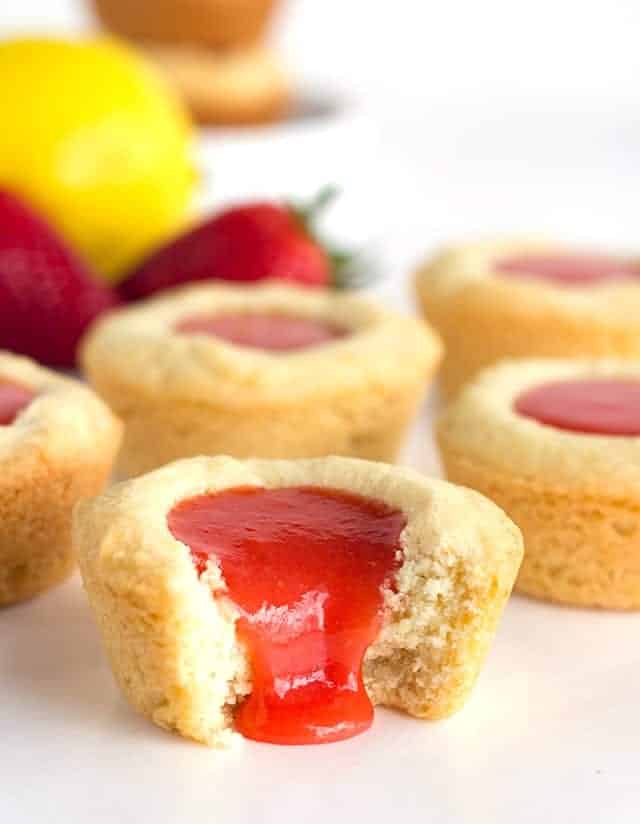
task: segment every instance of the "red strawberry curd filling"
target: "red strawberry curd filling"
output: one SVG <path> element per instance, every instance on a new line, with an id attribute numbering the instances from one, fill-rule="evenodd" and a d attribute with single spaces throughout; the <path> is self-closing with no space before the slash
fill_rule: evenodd
<path id="1" fill-rule="evenodd" d="M 602 255 L 563 255 L 529 254 L 500 259 L 494 263 L 494 270 L 505 276 L 543 279 L 563 286 L 586 286 L 612 280 L 623 280 L 633 278 L 640 278 L 640 264 Z"/>
<path id="2" fill-rule="evenodd" d="M 341 338 L 348 334 L 346 330 L 319 319 L 272 314 L 235 313 L 210 316 L 203 315 L 187 317 L 177 323 L 175 329 L 180 332 L 212 335 L 237 345 L 275 351 L 283 351 L 307 348 Z"/>
<path id="3" fill-rule="evenodd" d="M 0 425 L 10 425 L 24 408 L 30 403 L 33 398 L 35 393 L 25 388 L 13 383 L 2 381 L 0 378 Z"/>
<path id="4" fill-rule="evenodd" d="M 229 597 L 241 614 L 235 627 L 251 658 L 252 691 L 235 712 L 236 729 L 248 738 L 279 744 L 316 744 L 349 738 L 368 729 L 373 719 L 373 708 L 365 690 L 361 671 L 364 654 L 381 629 L 384 602 L 383 587 L 392 587 L 401 562 L 399 539 L 407 520 L 402 513 L 378 501 L 339 491 L 310 487 L 270 489 L 243 487 L 188 499 L 175 506 L 168 515 L 168 526 L 174 537 L 189 546 L 194 564 L 201 575 L 211 556 L 219 563 Z"/>
<path id="5" fill-rule="evenodd" d="M 553 382 L 539 386 L 524 393 L 515 400 L 514 408 L 519 414 L 536 420 L 540 423 L 573 432 L 613 436 L 640 436 L 640 380 L 608 379 L 590 379 Z"/>

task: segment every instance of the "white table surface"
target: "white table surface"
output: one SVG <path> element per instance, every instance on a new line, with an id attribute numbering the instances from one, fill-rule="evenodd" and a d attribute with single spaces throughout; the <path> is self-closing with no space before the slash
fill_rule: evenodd
<path id="1" fill-rule="evenodd" d="M 485 670 L 469 705 L 446 723 L 423 723 L 380 709 L 371 732 L 354 740 L 322 747 L 284 748 L 245 742 L 232 753 L 217 753 L 162 732 L 130 711 L 112 683 L 78 579 L 32 602 L 0 612 L 0 824 L 159 824 L 217 822 L 225 824 L 350 822 L 423 824 L 636 824 L 640 819 L 640 616 L 565 609 L 514 597 L 507 610 Z M 344 226 L 376 226 L 380 261 L 389 278 L 379 291 L 396 305 L 407 305 L 408 273 L 421 253 L 453 237 L 511 231 L 544 232 L 597 245 L 638 248 L 640 169 L 640 61 L 637 40 L 640 6 L 623 0 L 590 3 L 543 0 L 522 19 L 519 6 L 496 0 L 481 5 L 459 1 L 439 6 L 445 23 L 420 32 L 406 20 L 414 0 L 399 0 L 407 46 L 380 52 L 368 28 L 353 66 L 357 88 L 368 89 L 369 132 L 378 148 L 348 195 L 353 206 Z M 299 1 L 293 29 L 304 31 L 303 12 L 310 16 L 312 33 L 290 53 L 315 61 L 315 75 L 344 76 L 345 31 L 340 30 L 328 61 L 319 34 L 321 4 Z M 80 5 L 63 0 L 27 0 L 0 11 L 0 28 L 19 23 L 70 26 Z M 405 460 L 426 472 L 436 471 L 426 410 L 414 433 Z M 335 30 L 335 15 L 348 8 L 341 0 L 325 23 L 324 37 Z M 565 48 L 574 21 L 578 26 L 571 60 Z M 550 20 L 560 28 L 548 40 Z M 244 179 L 237 188 L 244 193 L 252 182 Z"/>

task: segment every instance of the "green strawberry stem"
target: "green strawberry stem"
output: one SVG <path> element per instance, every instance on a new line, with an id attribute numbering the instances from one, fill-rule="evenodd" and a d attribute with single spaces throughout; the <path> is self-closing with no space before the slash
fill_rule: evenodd
<path id="1" fill-rule="evenodd" d="M 321 188 L 311 200 L 306 203 L 293 201 L 288 203 L 288 207 L 302 225 L 307 233 L 313 236 L 315 225 L 320 215 L 340 194 L 340 188 L 334 184 L 327 184 Z"/>
<path id="2" fill-rule="evenodd" d="M 338 290 L 356 289 L 371 285 L 380 279 L 380 272 L 370 257 L 363 252 L 345 251 L 334 249 L 327 249 L 332 266 L 332 286 Z"/>
<path id="3" fill-rule="evenodd" d="M 313 198 L 307 203 L 295 202 L 289 202 L 288 207 L 302 226 L 305 232 L 324 248 L 331 264 L 331 285 L 337 289 L 349 289 L 360 288 L 369 285 L 379 279 L 380 274 L 370 260 L 363 253 L 345 249 L 338 249 L 321 236 L 317 228 L 317 221 L 319 217 L 335 200 L 341 193 L 341 188 L 334 184 L 327 184 L 321 188 Z"/>

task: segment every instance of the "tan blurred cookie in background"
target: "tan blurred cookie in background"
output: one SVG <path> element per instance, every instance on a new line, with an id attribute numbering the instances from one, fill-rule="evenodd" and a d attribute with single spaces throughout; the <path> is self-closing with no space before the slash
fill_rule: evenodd
<path id="1" fill-rule="evenodd" d="M 196 120 L 201 123 L 225 125 L 254 124 L 282 119 L 289 107 L 291 95 L 289 78 L 275 54 L 267 48 L 257 46 L 236 51 L 218 52 L 195 46 L 189 47 L 146 44 L 145 51 L 158 65 L 185 100 Z"/>
<path id="2" fill-rule="evenodd" d="M 242 47 L 260 40 L 264 34 L 273 12 L 278 4 L 276 0 L 105 0 L 93 0 L 94 8 L 103 25 L 115 33 L 124 37 L 173 44 L 198 44 L 212 48 L 227 48 Z"/>
<path id="3" fill-rule="evenodd" d="M 278 120 L 287 113 L 291 96 L 289 77 L 273 52 L 263 45 L 269 22 L 278 4 L 276 0 L 147 0 L 92 0 L 100 22 L 111 32 L 131 40 L 155 62 L 182 96 L 196 118 L 201 124 L 234 125 L 249 125 Z"/>

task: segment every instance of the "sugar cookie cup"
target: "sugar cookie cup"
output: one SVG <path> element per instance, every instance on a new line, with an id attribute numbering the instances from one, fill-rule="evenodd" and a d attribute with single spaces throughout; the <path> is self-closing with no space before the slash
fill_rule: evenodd
<path id="1" fill-rule="evenodd" d="M 207 744 L 220 745 L 228 742 L 236 709 L 252 691 L 252 664 L 236 633 L 238 611 L 228 597 L 222 572 L 214 556 L 200 575 L 188 546 L 175 538 L 168 526 L 169 513 L 187 499 L 237 488 L 275 489 L 297 487 L 346 492 L 402 510 L 407 520 L 400 537 L 401 563 L 394 580 L 384 591 L 384 617 L 377 637 L 366 652 L 363 665 L 364 685 L 373 704 L 397 707 L 414 716 L 429 719 L 444 718 L 462 707 L 476 679 L 512 586 L 522 555 L 521 533 L 495 505 L 475 493 L 392 466 L 336 457 L 297 461 L 237 460 L 225 457 L 201 457 L 173 463 L 154 472 L 111 488 L 107 493 L 77 507 L 74 535 L 85 585 L 116 679 L 132 705 L 158 725 Z"/>
<path id="2" fill-rule="evenodd" d="M 121 425 L 102 402 L 88 389 L 81 384 L 38 366 L 33 361 L 0 351 L 0 535 L 0 607 L 30 598 L 60 582 L 70 574 L 75 564 L 71 543 L 71 523 L 73 507 L 80 499 L 97 494 L 108 479 L 121 438 Z"/>
<path id="3" fill-rule="evenodd" d="M 236 457 L 292 458 L 339 454 L 376 460 L 392 461 L 441 357 L 439 338 L 423 322 L 388 311 L 360 297 L 327 291 L 271 285 L 241 288 L 209 284 L 182 289 L 113 313 L 96 325 L 83 344 L 81 358 L 91 384 L 125 422 L 125 433 L 119 468 L 127 476 L 139 474 L 178 458 L 206 454 L 230 454 Z M 190 317 L 222 317 L 228 315 L 271 316 L 329 324 L 342 330 L 342 336 L 308 348 L 275 352 L 236 344 L 212 335 L 177 331 L 177 326 Z"/>
<path id="4" fill-rule="evenodd" d="M 219 125 L 248 125 L 266 123 L 280 119 L 286 115 L 292 95 L 291 82 L 285 70 L 273 52 L 263 47 L 255 47 L 229 52 L 215 52 L 196 46 L 144 44 L 145 52 L 158 66 L 185 101 L 197 121 L 204 124 Z"/>
<path id="5" fill-rule="evenodd" d="M 421 266 L 416 275 L 418 299 L 425 316 L 442 336 L 446 349 L 441 378 L 444 393 L 450 398 L 482 368 L 508 357 L 605 357 L 640 358 L 640 263 L 596 255 L 580 255 L 558 244 L 514 240 L 463 245 L 448 249 Z M 536 259 L 541 261 L 538 275 L 534 272 Z"/>
<path id="6" fill-rule="evenodd" d="M 104 25 L 115 33 L 126 37 L 162 43 L 200 44 L 212 48 L 228 49 L 256 42 L 262 37 L 277 4 L 277 0 L 93 0 L 96 12 Z"/>
<path id="7" fill-rule="evenodd" d="M 448 479 L 480 491 L 500 505 L 521 528 L 525 539 L 525 556 L 515 589 L 541 599 L 576 605 L 620 609 L 640 609 L 640 436 L 640 409 L 640 364 L 624 361 L 575 361 L 523 360 L 504 363 L 484 371 L 467 386 L 439 420 L 437 438 Z M 631 405 L 626 407 L 614 401 L 615 387 L 622 384 Z M 612 419 L 603 427 L 597 425 L 597 417 L 606 414 Z"/>

